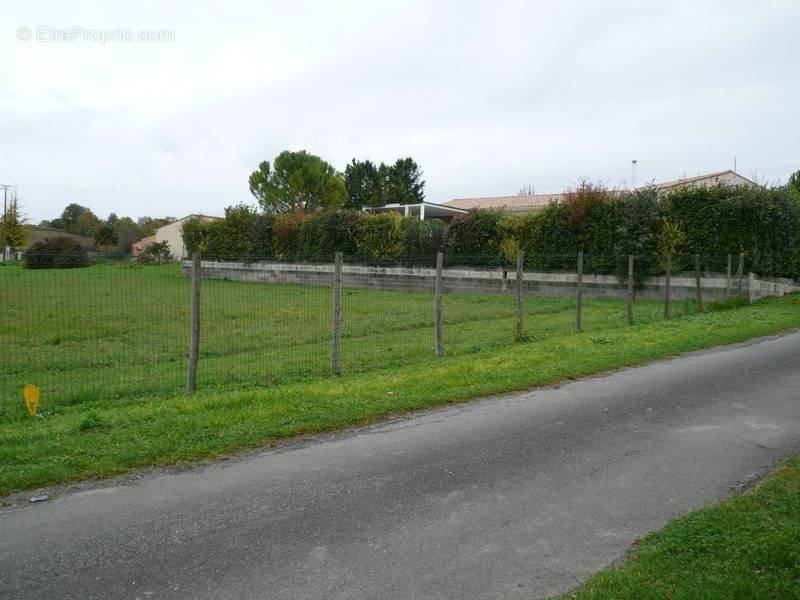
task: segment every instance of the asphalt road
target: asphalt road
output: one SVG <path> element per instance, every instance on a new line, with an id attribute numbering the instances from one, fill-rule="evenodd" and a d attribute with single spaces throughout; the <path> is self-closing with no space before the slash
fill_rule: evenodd
<path id="1" fill-rule="evenodd" d="M 91 490 L 0 512 L 0 598 L 344 598 L 531 598 L 564 591 L 621 557 L 634 540 L 680 514 L 730 494 L 800 447 L 800 333 L 689 356 L 549 389 L 491 398 L 182 473 L 164 474 L 136 484 Z"/>

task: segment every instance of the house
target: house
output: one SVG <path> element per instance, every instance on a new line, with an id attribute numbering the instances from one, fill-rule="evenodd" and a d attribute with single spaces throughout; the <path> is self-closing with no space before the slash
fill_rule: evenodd
<path id="1" fill-rule="evenodd" d="M 716 185 L 726 185 L 734 187 L 758 187 L 759 184 L 729 169 L 724 171 L 684 178 L 666 182 L 653 184 L 660 191 L 667 191 L 682 187 L 710 187 Z"/>
<path id="2" fill-rule="evenodd" d="M 151 245 L 156 242 L 156 238 L 155 234 L 150 236 L 142 239 L 132 244 L 132 248 L 131 249 L 133 256 L 137 257 L 141 255 L 147 247 Z"/>
<path id="3" fill-rule="evenodd" d="M 413 204 L 389 204 L 381 206 L 369 206 L 361 208 L 363 212 L 379 213 L 382 212 L 395 212 L 401 214 L 406 217 L 415 216 L 422 220 L 433 218 L 448 221 L 461 214 L 466 214 L 467 210 L 458 207 L 432 203 L 424 202 Z"/>
<path id="4" fill-rule="evenodd" d="M 528 213 L 543 209 L 550 204 L 562 202 L 565 196 L 564 192 L 555 194 L 541 194 L 509 196 L 466 198 L 453 199 L 442 204 L 444 206 L 466 210 L 477 209 L 498 210 L 518 214 Z M 732 170 L 723 171 L 660 183 L 653 183 L 654 187 L 661 192 L 665 192 L 682 187 L 695 186 L 707 187 L 715 185 L 746 186 L 758 186 L 757 183 L 740 175 Z"/>
<path id="5" fill-rule="evenodd" d="M 529 195 L 486 197 L 454 199 L 444 203 L 443 206 L 460 209 L 464 211 L 474 209 L 497 210 L 517 214 L 533 212 L 545 208 L 548 204 L 562 202 L 565 194 L 534 194 Z"/>
<path id="6" fill-rule="evenodd" d="M 133 244 L 132 249 L 134 256 L 138 256 L 151 244 L 156 243 L 167 242 L 171 255 L 176 259 L 183 259 L 185 252 L 185 248 L 182 235 L 182 227 L 185 222 L 192 218 L 199 218 L 206 221 L 220 220 L 223 218 L 199 214 L 191 214 L 158 228 L 153 235 L 138 241 Z"/>

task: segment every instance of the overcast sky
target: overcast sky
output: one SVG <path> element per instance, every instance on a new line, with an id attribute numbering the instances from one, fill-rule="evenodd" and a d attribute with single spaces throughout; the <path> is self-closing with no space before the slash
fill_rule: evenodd
<path id="1" fill-rule="evenodd" d="M 70 201 L 89 206 L 98 214 L 181 216 L 195 211 L 219 215 L 227 204 L 253 201 L 247 186 L 249 172 L 284 149 L 306 149 L 342 169 L 352 157 L 387 162 L 410 155 L 424 168 L 427 200 L 441 202 L 456 197 L 515 194 L 528 183 L 541 193 L 559 192 L 585 177 L 618 187 L 629 183 L 632 159 L 639 159 L 638 181 L 659 181 L 732 167 L 736 156 L 741 174 L 778 181 L 800 167 L 800 52 L 797 35 L 800 12 L 798 0 L 754 2 L 503 2 L 435 1 L 293 2 L 169 2 L 138 0 L 134 2 L 4 2 L 0 25 L 0 183 L 16 184 L 31 221 L 55 217 Z M 168 30 L 161 42 L 98 41 L 104 30 Z M 92 33 L 74 41 L 53 39 L 52 31 L 76 27 Z"/>

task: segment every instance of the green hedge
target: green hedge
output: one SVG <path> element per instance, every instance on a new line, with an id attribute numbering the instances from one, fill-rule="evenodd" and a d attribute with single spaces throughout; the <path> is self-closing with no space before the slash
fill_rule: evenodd
<path id="1" fill-rule="evenodd" d="M 683 188 L 662 196 L 654 187 L 633 192 L 611 192 L 600 186 L 585 183 L 566 194 L 564 202 L 548 206 L 538 212 L 517 216 L 498 211 L 474 210 L 445 224 L 440 221 L 401 217 L 398 213 L 368 213 L 346 210 L 268 215 L 242 205 L 228 208 L 224 220 L 210 222 L 191 220 L 184 225 L 184 238 L 189 252 L 198 249 L 207 256 L 244 260 L 263 257 L 276 257 L 288 260 L 329 260 L 336 251 L 370 261 L 399 261 L 418 256 L 431 256 L 443 248 L 448 265 L 513 266 L 518 248 L 524 252 L 527 268 L 549 270 L 574 270 L 576 254 L 583 250 L 587 273 L 615 273 L 624 277 L 627 271 L 627 255 L 636 254 L 639 275 L 663 271 L 665 253 L 673 254 L 675 272 L 691 266 L 690 256 L 698 252 L 703 258 L 703 268 L 724 271 L 726 254 L 746 253 L 746 269 L 765 276 L 785 276 L 800 278 L 800 197 L 785 188 L 736 188 L 721 186 L 706 188 Z"/>

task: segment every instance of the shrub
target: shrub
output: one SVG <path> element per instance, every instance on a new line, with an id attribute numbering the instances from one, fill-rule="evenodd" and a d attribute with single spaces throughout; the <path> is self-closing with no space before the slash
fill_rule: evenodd
<path id="1" fill-rule="evenodd" d="M 355 233 L 355 243 L 358 255 L 366 259 L 386 261 L 399 259 L 404 254 L 406 238 L 406 231 L 403 225 L 403 217 L 393 212 L 385 213 L 367 213 L 360 218 Z"/>
<path id="2" fill-rule="evenodd" d="M 171 253 L 168 242 L 164 241 L 162 242 L 152 243 L 143 250 L 137 258 L 139 262 L 147 264 L 165 264 L 171 262 L 174 258 Z"/>
<path id="3" fill-rule="evenodd" d="M 664 216 L 681 229 L 686 235 L 685 251 L 690 254 L 700 253 L 707 268 L 723 271 L 727 254 L 745 253 L 749 269 L 766 276 L 787 275 L 792 271 L 792 255 L 796 241 L 800 235 L 800 206 L 789 190 L 778 188 L 769 189 L 718 185 L 710 187 L 688 187 L 675 190 L 667 195 L 664 202 Z"/>
<path id="4" fill-rule="evenodd" d="M 435 254 L 443 249 L 445 230 L 445 226 L 443 222 L 437 219 L 427 220 L 421 220 L 416 217 L 403 218 L 402 224 L 404 231 L 405 244 L 403 254 L 410 257 L 430 256 Z"/>
<path id="5" fill-rule="evenodd" d="M 301 211 L 298 211 L 283 215 L 279 215 L 274 218 L 272 234 L 272 251 L 275 256 L 284 259 L 294 259 L 299 258 L 300 243 L 299 242 L 299 231 L 303 223 L 310 218 L 310 214 Z"/>
<path id="6" fill-rule="evenodd" d="M 336 211 L 326 211 L 314 214 L 306 220 L 299 224 L 296 232 L 299 237 L 297 250 L 298 256 L 306 260 L 329 259 L 339 250 L 346 255 L 352 255 L 356 253 L 355 233 L 361 212 L 348 210 L 338 210 Z"/>
<path id="7" fill-rule="evenodd" d="M 255 257 L 271 256 L 272 252 L 273 223 L 274 216 L 262 213 L 247 205 L 241 204 L 225 208 L 225 219 L 208 221 L 197 216 L 186 221 L 181 229 L 187 251 L 191 253 L 198 251 L 205 256 L 224 259 L 248 261 Z"/>
<path id="8" fill-rule="evenodd" d="M 578 248 L 578 241 L 573 228 L 569 225 L 567 207 L 562 204 L 552 204 L 539 211 L 519 217 L 520 221 L 517 227 L 517 240 L 519 248 L 524 252 L 526 265 L 532 268 L 546 270 L 574 270 Z"/>
<path id="9" fill-rule="evenodd" d="M 26 268 L 34 269 L 49 268 L 74 268 L 87 266 L 89 262 L 86 250 L 78 241 L 62 236 L 52 237 L 33 244 L 24 254 L 24 264 Z"/>
<path id="10" fill-rule="evenodd" d="M 449 225 L 445 238 L 445 256 L 449 264 L 482 265 L 499 265 L 505 262 L 500 247 L 500 237 L 499 224 L 507 215 L 499 211 L 481 210 L 472 210 L 468 213 L 454 218 Z"/>

